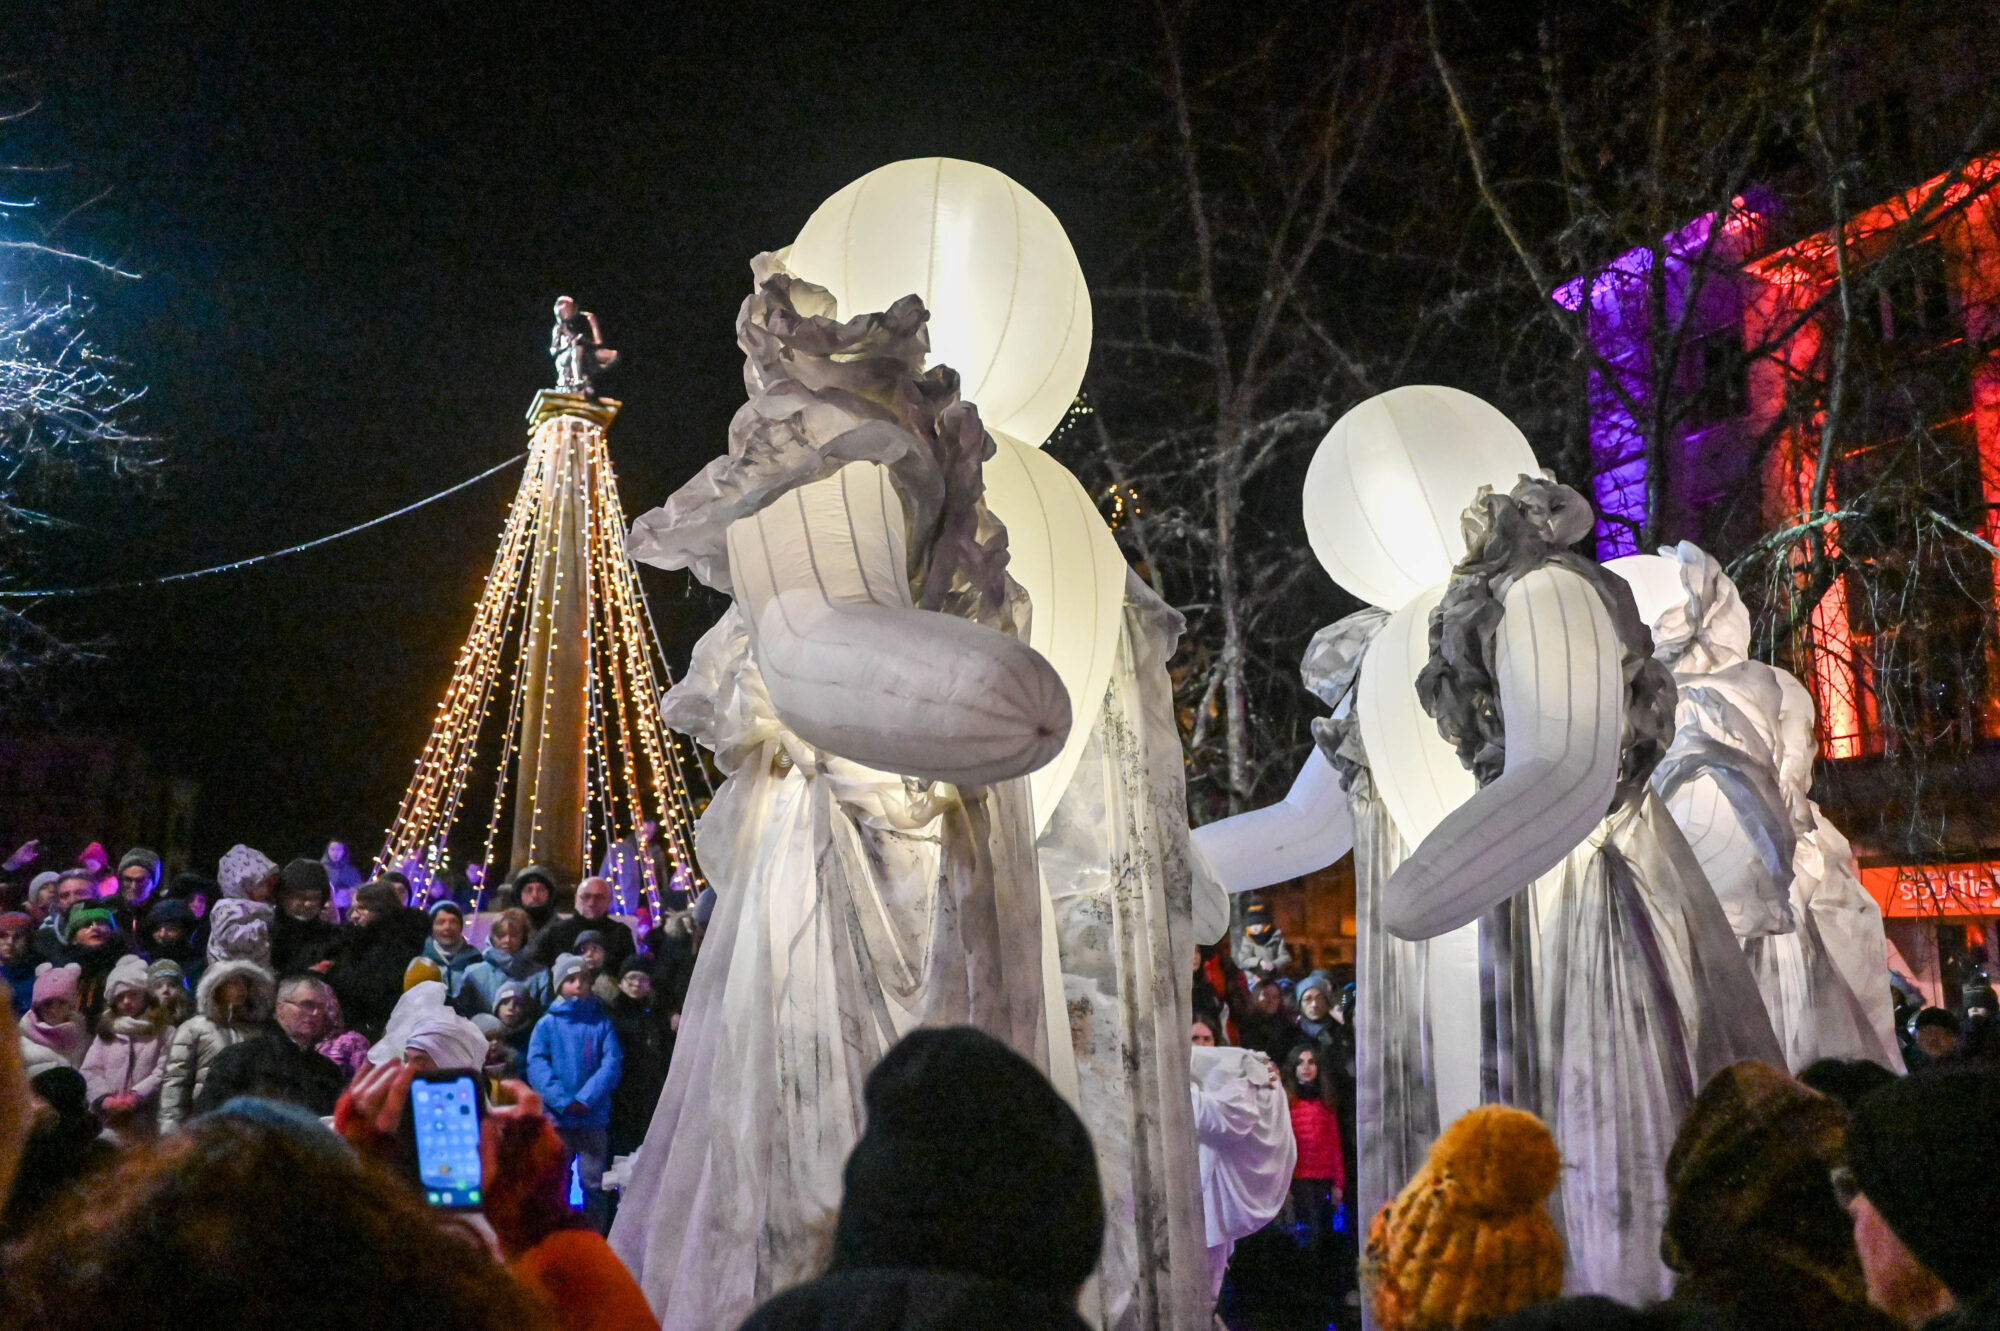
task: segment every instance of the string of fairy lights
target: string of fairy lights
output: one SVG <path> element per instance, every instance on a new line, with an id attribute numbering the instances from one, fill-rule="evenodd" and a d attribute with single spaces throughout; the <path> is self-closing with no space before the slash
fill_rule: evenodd
<path id="1" fill-rule="evenodd" d="M 582 596 L 586 862 L 595 863 L 645 819 L 654 822 L 675 874 L 698 890 L 702 883 L 691 852 L 694 803 L 685 765 L 695 763 L 663 720 L 662 703 L 671 680 L 635 567 L 625 548 L 625 521 L 601 424 L 585 415 L 555 413 L 540 420 L 534 430 L 528 463 L 437 715 L 385 841 L 380 863 L 387 866 L 413 861 L 435 876 L 451 868 L 449 842 L 461 815 L 499 691 L 507 698 L 481 866 L 490 878 L 511 796 L 539 835 L 547 793 L 538 788 L 543 756 L 523 743 L 549 744 L 549 726 L 528 726 L 530 714 L 547 718 L 561 701 L 554 692 L 561 671 L 528 669 L 533 646 L 544 645 L 550 661 L 565 648 L 555 628 L 566 616 L 565 597 Z M 651 853 L 641 853 L 642 893 L 658 919 L 662 889 Z M 582 558 L 570 554 L 580 539 Z"/>

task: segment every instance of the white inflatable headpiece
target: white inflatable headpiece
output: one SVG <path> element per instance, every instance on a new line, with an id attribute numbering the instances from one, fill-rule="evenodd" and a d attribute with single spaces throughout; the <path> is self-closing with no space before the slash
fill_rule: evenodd
<path id="1" fill-rule="evenodd" d="M 1314 553 L 1336 583 L 1371 604 L 1394 611 L 1421 592 L 1445 582 L 1465 551 L 1460 519 L 1482 485 L 1509 492 L 1523 474 L 1538 475 L 1541 467 L 1521 430 L 1494 407 L 1474 395 L 1447 386 L 1417 385 L 1396 388 L 1360 403 L 1340 418 L 1323 439 L 1308 469 L 1303 496 L 1306 531 Z"/>
<path id="2" fill-rule="evenodd" d="M 1082 272 L 1064 229 L 1049 208 L 1019 184 L 993 168 L 955 158 L 924 158 L 891 163 L 870 172 L 830 197 L 811 215 L 784 259 L 792 274 L 830 290 L 842 317 L 888 308 L 895 300 L 916 293 L 930 310 L 931 364 L 948 364 L 960 373 L 962 397 L 977 404 L 987 429 L 1037 447 L 1059 426 L 1081 387 L 1092 339 L 1091 304 Z"/>
<path id="3" fill-rule="evenodd" d="M 1631 585 L 1639 613 L 1653 632 L 1656 658 L 1680 673 L 1709 673 L 1748 658 L 1752 641 L 1752 622 L 1739 592 L 1718 561 L 1694 543 L 1683 541 L 1654 555 L 1629 555 L 1605 562 L 1607 567 Z"/>

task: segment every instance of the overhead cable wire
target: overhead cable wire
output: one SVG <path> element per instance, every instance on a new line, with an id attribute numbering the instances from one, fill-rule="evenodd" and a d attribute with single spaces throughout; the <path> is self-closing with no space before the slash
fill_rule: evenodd
<path id="1" fill-rule="evenodd" d="M 524 451 L 466 480 L 396 510 L 334 533 L 289 547 L 205 568 L 148 578 L 135 579 L 77 588 L 48 588 L 28 590 L 0 589 L 0 599 L 26 600 L 52 598 L 70 598 L 163 585 L 241 569 L 306 551 L 348 537 L 416 511 L 475 485 L 522 461 L 528 454 Z"/>

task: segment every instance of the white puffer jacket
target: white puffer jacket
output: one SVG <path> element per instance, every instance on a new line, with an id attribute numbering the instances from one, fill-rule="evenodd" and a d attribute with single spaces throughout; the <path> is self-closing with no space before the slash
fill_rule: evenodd
<path id="1" fill-rule="evenodd" d="M 170 1049 L 160 1095 L 159 1126 L 162 1133 L 177 1127 L 190 1113 L 215 1058 L 225 1049 L 261 1031 L 274 1013 L 275 977 L 267 968 L 247 960 L 224 960 L 211 965 L 203 972 L 197 990 L 197 1015 L 178 1027 Z M 234 1013 L 223 1013 L 216 998 L 218 990 L 230 978 L 243 978 L 249 987 L 250 999 Z"/>

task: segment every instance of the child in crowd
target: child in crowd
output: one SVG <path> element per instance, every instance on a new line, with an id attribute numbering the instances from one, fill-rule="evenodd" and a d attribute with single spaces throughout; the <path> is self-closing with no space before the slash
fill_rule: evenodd
<path id="1" fill-rule="evenodd" d="M 170 1024 L 177 1026 L 194 1014 L 193 997 L 188 988 L 186 977 L 180 964 L 172 959 L 154 959 L 147 969 L 147 986 L 152 998 L 166 1009 Z"/>
<path id="2" fill-rule="evenodd" d="M 586 930 L 576 939 L 576 955 L 580 957 L 589 975 L 588 990 L 602 1003 L 609 1007 L 619 993 L 617 977 L 607 974 L 608 949 L 602 935 L 595 930 Z"/>
<path id="3" fill-rule="evenodd" d="M 196 993 L 197 1014 L 179 1027 L 171 1044 L 160 1097 L 159 1125 L 162 1132 L 171 1131 L 190 1115 L 216 1057 L 226 1049 L 264 1030 L 273 1015 L 276 979 L 262 966 L 248 960 L 226 959 L 210 963 L 203 975 Z"/>
<path id="4" fill-rule="evenodd" d="M 530 1040 L 527 1063 L 528 1082 L 542 1097 L 566 1147 L 576 1158 L 580 1181 L 589 1194 L 593 1211 L 602 1208 L 601 1181 L 606 1162 L 612 1093 L 619 1081 L 623 1062 L 621 1046 L 605 1007 L 590 991 L 592 977 L 582 957 L 567 953 L 558 958 L 552 970 L 557 998 L 535 1027 Z"/>
<path id="5" fill-rule="evenodd" d="M 148 988 L 146 964 L 137 957 L 127 955 L 114 964 L 106 983 L 106 1007 L 81 1065 L 89 1103 L 104 1119 L 107 1127 L 122 1143 L 143 1140 L 157 1132 L 157 1104 L 174 1027 L 168 1007 L 156 1000 Z"/>
<path id="6" fill-rule="evenodd" d="M 547 1006 L 550 997 L 548 971 L 528 956 L 528 945 L 534 928 L 528 914 L 517 907 L 501 911 L 492 924 L 483 958 L 466 967 L 453 1002 L 462 1015 L 472 1016 L 493 1011 L 501 989 L 512 981 L 524 987 L 536 1010 Z"/>
<path id="7" fill-rule="evenodd" d="M 528 1049 L 534 1027 L 546 1005 L 540 1001 L 531 986 L 518 982 L 509 982 L 501 986 L 495 998 L 493 1015 L 501 1022 L 501 1038 L 516 1055 L 515 1064 L 525 1074 Z M 546 983 L 546 972 L 538 976 Z"/>
<path id="8" fill-rule="evenodd" d="M 32 991 L 31 1011 L 21 1022 L 21 1044 L 26 1073 L 30 1078 L 52 1067 L 75 1067 L 82 1061 L 89 1039 L 88 1028 L 80 1016 L 79 993 L 80 966 L 75 963 L 59 966 L 45 962 L 39 967 Z"/>

